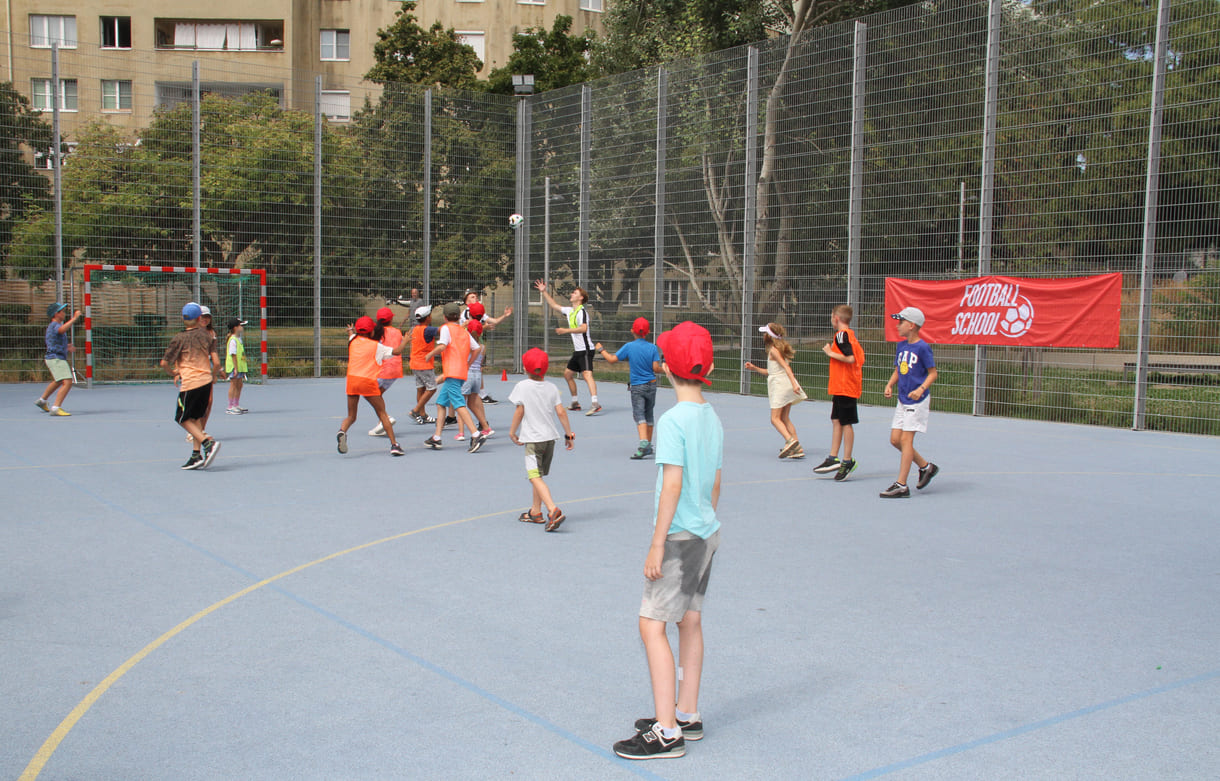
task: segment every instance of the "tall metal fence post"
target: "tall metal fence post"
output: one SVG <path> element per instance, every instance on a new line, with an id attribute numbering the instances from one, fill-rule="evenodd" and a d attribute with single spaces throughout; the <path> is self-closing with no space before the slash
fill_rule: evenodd
<path id="1" fill-rule="evenodd" d="M 423 266 L 423 294 L 425 302 L 431 302 L 431 221 L 432 199 L 432 131 L 433 93 L 429 88 L 424 94 L 424 112 L 423 123 L 424 127 L 423 158 Z"/>
<path id="2" fill-rule="evenodd" d="M 543 280 L 550 280 L 550 243 L 551 221 L 551 176 L 546 176 L 544 180 L 544 234 L 543 257 Z M 542 331 L 543 345 L 543 351 L 549 353 L 549 342 L 550 328 L 543 327 Z"/>
<path id="3" fill-rule="evenodd" d="M 322 234 L 321 216 L 322 211 L 322 75 L 315 76 L 314 104 L 314 213 L 313 304 L 314 378 L 322 377 L 321 328 L 321 306 L 322 252 L 321 248 Z"/>
<path id="4" fill-rule="evenodd" d="M 660 333 L 663 328 L 662 298 L 665 237 L 665 199 L 667 152 L 667 101 L 668 73 L 664 67 L 660 67 L 657 72 L 656 137 L 656 172 L 654 189 L 655 207 L 654 213 L 653 270 L 653 333 Z"/>
<path id="5" fill-rule="evenodd" d="M 1170 19 L 1170 0 L 1159 0 L 1158 9 L 1148 144 L 1143 232 L 1138 340 L 1133 417 L 1133 429 L 1145 429 L 1148 383 L 1147 379 L 1152 325 L 1151 297 L 1155 256 L 1162 126 L 1166 73 L 1166 61 L 1168 30 Z"/>
<path id="6" fill-rule="evenodd" d="M 867 24 L 858 20 L 854 25 L 850 179 L 849 190 L 847 286 L 847 303 L 855 311 L 859 311 L 860 301 L 860 272 L 862 248 L 863 180 L 864 168 L 864 121 L 866 97 Z"/>
<path id="7" fill-rule="evenodd" d="M 512 363 L 516 372 L 520 366 L 520 358 L 528 342 L 529 284 L 529 210 L 532 107 L 531 96 L 521 96 L 517 101 L 515 212 L 524 217 L 515 234 L 514 275 L 514 305 L 521 316 L 513 318 L 514 345 Z"/>
<path id="8" fill-rule="evenodd" d="M 54 245 L 56 276 L 56 301 L 61 303 L 64 299 L 63 253 L 62 160 L 61 150 L 60 105 L 61 98 L 59 72 L 59 41 L 53 41 L 51 49 L 52 67 L 51 89 L 52 111 L 52 126 L 53 148 L 52 152 L 54 199 Z"/>
<path id="9" fill-rule="evenodd" d="M 744 368 L 744 362 L 748 360 L 753 337 L 752 328 L 755 280 L 757 197 L 759 82 L 759 50 L 751 45 L 747 53 L 747 76 L 745 146 L 743 237 L 742 262 L 742 306 L 739 387 L 742 394 L 749 393 L 750 372 Z"/>
<path id="10" fill-rule="evenodd" d="M 980 195 L 980 207 L 978 277 L 989 274 L 992 246 L 994 191 L 994 177 L 996 153 L 996 132 L 998 105 L 998 79 L 1000 63 L 1002 12 L 1002 0 L 989 0 L 987 47 L 985 71 L 984 123 Z M 987 379 L 987 347 L 981 345 L 975 347 L 972 414 L 979 416 L 984 415 Z"/>
<path id="11" fill-rule="evenodd" d="M 592 95 L 591 87 L 586 84 L 582 86 L 581 103 L 579 219 L 578 267 L 577 284 L 582 287 L 588 287 L 590 228 L 591 155 Z"/>
<path id="12" fill-rule="evenodd" d="M 194 301 L 201 303 L 201 276 L 198 270 L 201 264 L 201 196 L 200 85 L 199 61 L 195 59 L 192 63 L 192 90 L 191 94 L 192 118 L 192 264 L 197 270 L 194 276 Z"/>

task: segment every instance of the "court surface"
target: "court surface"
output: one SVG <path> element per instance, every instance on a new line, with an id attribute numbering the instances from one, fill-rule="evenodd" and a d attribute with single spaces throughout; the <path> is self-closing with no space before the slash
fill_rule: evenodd
<path id="1" fill-rule="evenodd" d="M 52 419 L 33 406 L 41 385 L 0 385 L 3 565 L 0 569 L 0 778 L 53 779 L 690 779 L 1200 779 L 1220 776 L 1220 509 L 1220 439 L 938 414 L 916 446 L 943 471 L 909 501 L 877 498 L 894 477 L 898 455 L 888 446 L 889 408 L 862 408 L 855 455 L 862 466 L 843 484 L 810 474 L 829 442 L 828 401 L 807 402 L 792 413 L 809 457 L 781 462 L 765 398 L 712 395 L 726 430 L 722 536 L 703 615 L 707 652 L 700 704 L 706 735 L 680 759 L 628 763 L 609 751 L 651 708 L 646 665 L 636 623 L 652 517 L 656 464 L 629 460 L 636 439 L 625 387 L 603 383 L 601 416 L 574 415 L 576 450 L 557 453 L 549 483 L 568 520 L 557 534 L 515 520 L 530 498 L 520 450 L 508 441 L 509 403 L 488 408 L 497 435 L 476 455 L 451 442 L 439 453 L 422 448 L 426 429 L 400 421 L 405 458 L 388 457 L 388 441 L 365 436 L 376 420 L 363 406 L 346 457 L 336 453 L 334 435 L 345 406 L 342 380 L 301 380 L 246 387 L 247 416 L 224 415 L 222 385 L 210 429 L 223 448 L 208 471 L 180 471 L 189 449 L 171 418 L 175 391 L 167 385 L 75 389 L 65 405 L 73 417 Z M 386 397 L 391 413 L 404 420 L 415 390 L 400 383 Z M 512 384 L 488 379 L 491 394 L 505 400 Z M 661 390 L 658 408 L 673 404 L 672 390 Z"/>

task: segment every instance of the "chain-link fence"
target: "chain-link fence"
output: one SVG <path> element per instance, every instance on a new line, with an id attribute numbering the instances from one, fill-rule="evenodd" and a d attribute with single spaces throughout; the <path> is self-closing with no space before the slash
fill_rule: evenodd
<path id="1" fill-rule="evenodd" d="M 848 302 L 867 354 L 864 403 L 880 403 L 894 348 L 883 339 L 885 278 L 952 279 L 988 274 L 1053 277 L 1122 272 L 1121 345 L 1113 350 L 939 346 L 937 410 L 1220 434 L 1220 170 L 1213 125 L 1220 108 L 1220 9 L 1204 1 L 1092 3 L 951 1 L 924 3 L 741 48 L 520 99 L 251 68 L 222 53 L 168 65 L 124 51 L 128 81 L 114 79 L 114 52 L 14 48 L 50 74 L 75 82 L 78 105 L 15 85 L 47 110 L 34 117 L 13 111 L 0 135 L 30 139 L 40 165 L 56 163 L 45 119 L 69 117 L 61 189 L 40 173 L 25 179 L 5 218 L 5 277 L 0 288 L 0 380 L 38 379 L 45 299 L 72 296 L 71 270 L 87 262 L 266 269 L 268 276 L 270 377 L 338 375 L 345 359 L 343 325 L 389 301 L 402 321 L 414 287 L 431 304 L 479 290 L 492 315 L 515 310 L 490 336 L 492 366 L 511 366 L 527 346 L 545 346 L 557 357 L 570 349 L 531 282 L 546 277 L 559 300 L 578 284 L 590 293 L 594 338 L 612 347 L 628 339 L 631 320 L 647 315 L 656 331 L 684 318 L 703 323 L 717 339 L 720 389 L 765 392 L 741 363 L 763 359 L 758 324 L 782 322 L 798 349 L 794 366 L 807 390 L 824 386 L 830 309 Z M 85 85 L 102 91 L 96 112 L 84 105 Z M 68 289 L 56 293 L 58 260 Z M 526 217 L 520 229 L 508 227 L 514 211 Z"/>

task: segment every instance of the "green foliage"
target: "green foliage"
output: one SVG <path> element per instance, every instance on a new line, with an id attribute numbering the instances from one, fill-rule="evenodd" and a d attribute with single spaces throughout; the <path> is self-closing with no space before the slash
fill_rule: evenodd
<path id="1" fill-rule="evenodd" d="M 26 215 L 50 207 L 50 182 L 27 161 L 27 148 L 45 152 L 50 150 L 53 142 L 51 125 L 42 120 L 39 113 L 31 110 L 29 100 L 15 89 L 11 82 L 1 82 L 0 87 L 0 266 L 6 261 L 14 226 L 22 221 Z"/>
<path id="2" fill-rule="evenodd" d="M 591 78 L 592 69 L 588 62 L 588 55 L 596 35 L 590 30 L 579 36 L 570 35 L 573 18 L 560 14 L 555 19 L 551 30 L 532 28 L 513 34 L 513 53 L 504 67 L 493 69 L 489 76 L 488 92 L 512 96 L 513 88 L 511 78 L 513 74 L 533 74 L 535 78 L 535 92 L 540 93 L 587 81 Z"/>
<path id="3" fill-rule="evenodd" d="M 461 43 L 452 27 L 447 29 L 438 21 L 426 30 L 419 25 L 414 14 L 416 3 L 412 0 L 404 0 L 393 24 L 377 31 L 378 41 L 374 46 L 375 64 L 364 77 L 369 80 L 381 84 L 397 83 L 450 87 L 477 91 L 482 85 L 476 75 L 483 66 L 471 47 Z"/>

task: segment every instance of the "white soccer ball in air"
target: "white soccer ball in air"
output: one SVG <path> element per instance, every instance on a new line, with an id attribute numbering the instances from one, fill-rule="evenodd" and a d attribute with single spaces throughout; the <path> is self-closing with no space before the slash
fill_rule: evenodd
<path id="1" fill-rule="evenodd" d="M 1034 308 L 1027 298 L 1020 297 L 1024 300 L 1016 306 L 1008 307 L 998 323 L 998 329 L 1005 337 L 1016 338 L 1022 336 L 1032 328 L 1034 315 Z"/>
<path id="2" fill-rule="evenodd" d="M 524 221 L 524 217 L 518 213 L 513 213 L 509 218 L 509 223 L 511 227 L 515 229 L 519 227 Z"/>

